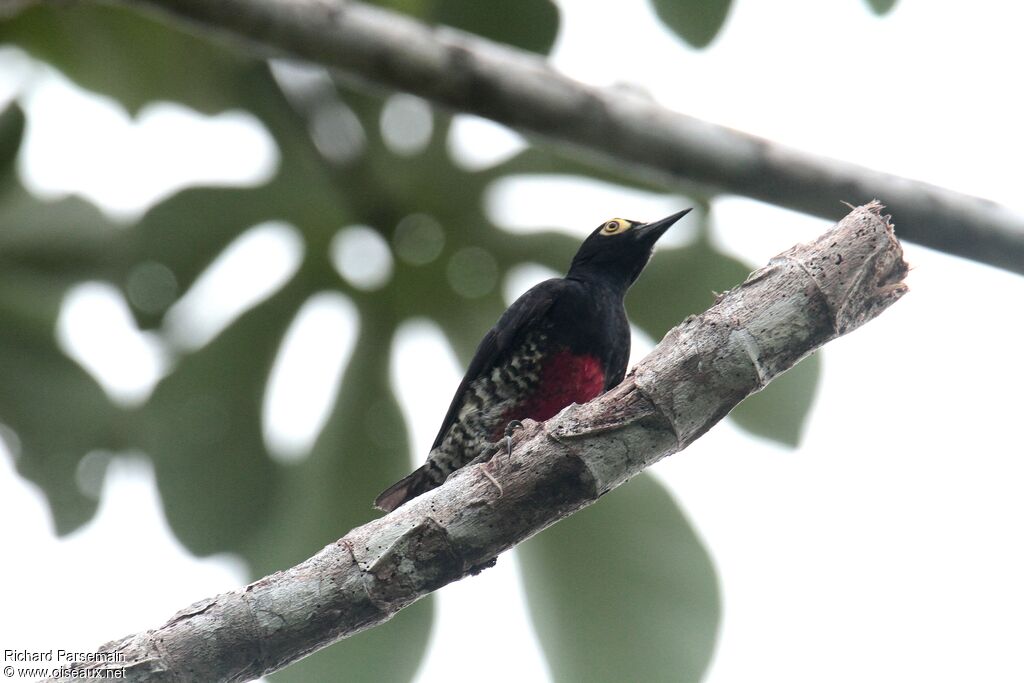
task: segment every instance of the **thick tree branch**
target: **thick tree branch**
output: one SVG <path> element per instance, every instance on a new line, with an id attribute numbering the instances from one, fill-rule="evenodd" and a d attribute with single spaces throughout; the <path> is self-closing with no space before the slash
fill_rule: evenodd
<path id="1" fill-rule="evenodd" d="M 493 564 L 497 555 L 595 500 L 663 457 L 686 447 L 750 394 L 826 342 L 865 323 L 903 295 L 906 270 L 901 249 L 878 203 L 856 209 L 812 244 L 793 246 L 718 300 L 712 308 L 679 324 L 616 388 L 585 405 L 573 405 L 543 424 L 529 422 L 516 439 L 513 455 L 459 470 L 445 485 L 376 520 L 355 529 L 298 566 L 258 580 L 241 590 L 219 595 L 186 608 L 157 629 L 106 644 L 101 651 L 119 653 L 120 662 L 103 666 L 124 669 L 130 681 L 244 681 L 266 674 L 331 643 L 381 623 L 429 592 Z"/>
<path id="2" fill-rule="evenodd" d="M 151 6 L 271 49 L 271 53 L 288 55 L 335 68 L 370 83 L 409 92 L 451 108 L 483 116 L 585 153 L 591 160 L 621 168 L 623 164 L 670 187 L 739 194 L 830 219 L 838 218 L 837 196 L 860 204 L 880 195 L 900 211 L 902 236 L 910 241 L 1024 274 L 1024 217 L 994 203 L 924 183 L 788 148 L 770 141 L 670 111 L 625 90 L 589 87 L 558 72 L 538 56 L 444 27 L 432 28 L 405 16 L 349 0 L 117 0 L 123 4 Z"/>

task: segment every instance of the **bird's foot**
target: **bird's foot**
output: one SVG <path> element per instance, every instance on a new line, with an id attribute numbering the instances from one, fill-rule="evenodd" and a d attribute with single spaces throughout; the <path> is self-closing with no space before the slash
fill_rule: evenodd
<path id="1" fill-rule="evenodd" d="M 518 420 L 511 420 L 507 425 L 504 431 L 504 437 L 503 442 L 505 447 L 506 455 L 510 460 L 512 451 L 512 438 L 516 429 L 523 429 L 523 423 Z"/>
<path id="2" fill-rule="evenodd" d="M 506 453 L 506 457 L 511 458 L 512 448 L 512 441 L 515 430 L 523 428 L 522 422 L 518 420 L 511 420 L 507 425 L 504 431 L 504 435 L 501 441 L 503 449 Z M 491 472 L 491 468 L 496 464 L 494 457 L 500 450 L 482 463 L 480 471 L 490 482 L 497 489 L 499 498 L 503 496 L 503 488 Z"/>

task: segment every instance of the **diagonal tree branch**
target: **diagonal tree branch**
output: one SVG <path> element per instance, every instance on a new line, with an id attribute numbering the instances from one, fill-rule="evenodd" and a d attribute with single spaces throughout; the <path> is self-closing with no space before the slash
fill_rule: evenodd
<path id="1" fill-rule="evenodd" d="M 669 187 L 738 194 L 831 219 L 839 217 L 836 196 L 860 203 L 882 195 L 900 212 L 902 237 L 930 247 L 1024 274 L 1024 217 L 990 201 L 878 171 L 792 149 L 770 141 L 670 111 L 638 95 L 618 89 L 590 87 L 561 74 L 536 55 L 444 27 L 433 28 L 405 16 L 350 0 L 117 0 L 125 5 L 154 7 L 269 49 L 271 53 L 288 55 L 331 67 L 371 84 L 409 92 L 456 110 L 477 114 L 584 153 L 590 160 L 620 169 L 624 165 Z"/>
<path id="2" fill-rule="evenodd" d="M 114 661 L 80 665 L 75 681 L 91 669 L 97 681 L 117 670 L 129 681 L 244 681 L 269 673 L 333 642 L 375 626 L 429 592 L 493 564 L 497 555 L 599 498 L 656 461 L 691 444 L 742 400 L 824 343 L 872 319 L 905 293 L 906 264 L 881 205 L 876 202 L 856 209 L 812 244 L 794 246 L 754 273 L 701 316 L 692 316 L 672 330 L 618 387 L 587 404 L 571 406 L 544 424 L 529 422 L 518 437 L 512 455 L 462 469 L 443 486 L 378 519 L 357 528 L 301 564 L 258 580 L 241 590 L 218 595 L 184 609 L 159 628 L 111 642 L 100 648 Z"/>

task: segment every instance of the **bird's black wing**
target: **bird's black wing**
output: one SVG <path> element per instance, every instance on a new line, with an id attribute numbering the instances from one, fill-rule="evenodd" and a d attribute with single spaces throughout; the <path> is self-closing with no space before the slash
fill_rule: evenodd
<path id="1" fill-rule="evenodd" d="M 571 282 L 561 278 L 553 278 L 540 283 L 526 292 L 511 305 L 481 341 L 455 394 L 432 447 L 437 448 L 456 419 L 464 401 L 466 392 L 472 382 L 482 375 L 490 371 L 502 356 L 513 350 L 521 340 L 522 332 L 527 326 L 543 317 L 562 293 L 572 286 Z"/>
<path id="2" fill-rule="evenodd" d="M 561 279 L 550 279 L 530 289 L 510 306 L 491 330 L 484 336 L 477 349 L 463 380 L 456 392 L 433 445 L 432 450 L 438 447 L 457 418 L 471 383 L 487 373 L 520 343 L 525 329 L 545 316 L 552 306 L 571 285 L 568 281 Z M 411 499 L 439 485 L 436 472 L 430 471 L 428 463 L 394 484 L 379 495 L 373 504 L 378 508 L 390 512 Z"/>

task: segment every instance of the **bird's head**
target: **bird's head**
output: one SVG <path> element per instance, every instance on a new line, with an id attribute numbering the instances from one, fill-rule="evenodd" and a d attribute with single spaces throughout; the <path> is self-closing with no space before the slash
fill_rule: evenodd
<path id="1" fill-rule="evenodd" d="M 573 259 L 567 277 L 580 280 L 604 282 L 616 288 L 626 289 L 637 279 L 649 260 L 656 242 L 675 222 L 692 209 L 687 209 L 657 221 L 646 223 L 620 218 L 609 219 L 592 232 L 582 244 Z"/>

